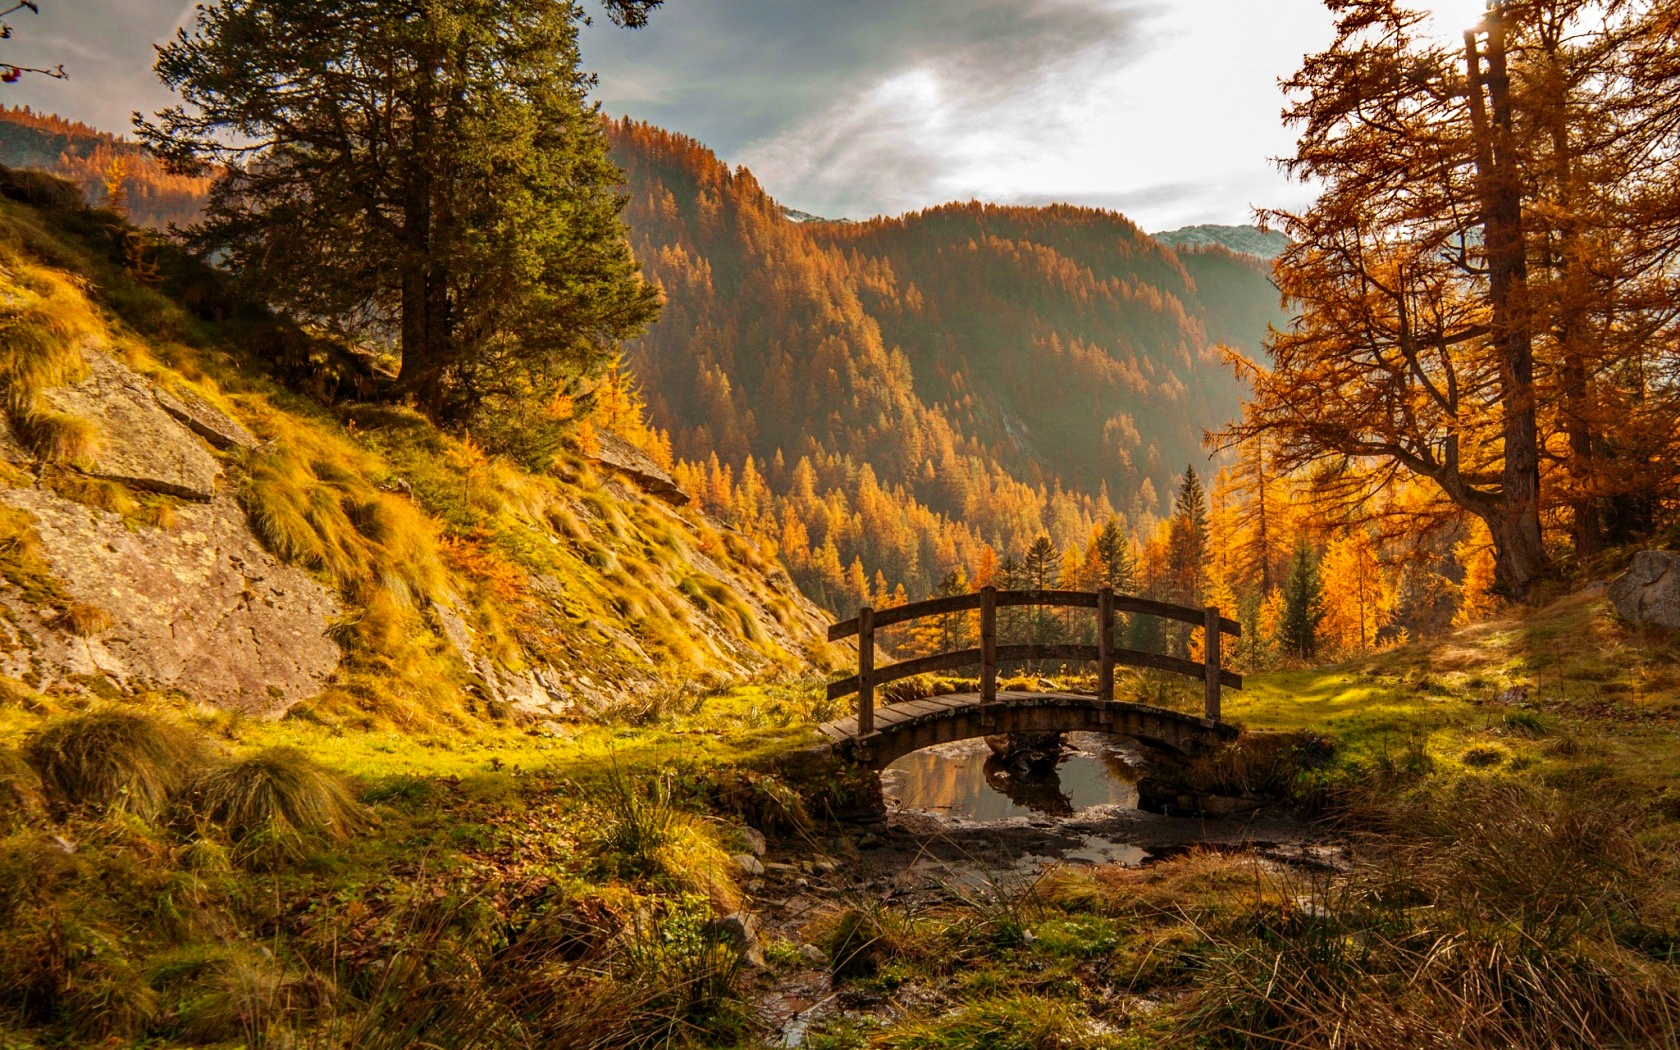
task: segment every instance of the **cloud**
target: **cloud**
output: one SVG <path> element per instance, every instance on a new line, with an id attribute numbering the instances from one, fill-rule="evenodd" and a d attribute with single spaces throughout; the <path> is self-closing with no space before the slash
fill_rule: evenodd
<path id="1" fill-rule="evenodd" d="M 1070 86 L 1089 81 L 1101 65 L 1119 60 L 1134 41 L 1138 11 L 1106 0 L 757 0 L 683 0 L 659 10 L 644 39 L 600 26 L 585 37 L 585 59 L 601 71 L 600 97 L 610 112 L 625 111 L 696 135 L 721 152 L 743 162 L 784 195 L 836 214 L 871 213 L 925 203 L 929 193 L 952 192 L 953 160 L 984 164 L 992 155 L 1041 148 L 1071 119 Z"/>

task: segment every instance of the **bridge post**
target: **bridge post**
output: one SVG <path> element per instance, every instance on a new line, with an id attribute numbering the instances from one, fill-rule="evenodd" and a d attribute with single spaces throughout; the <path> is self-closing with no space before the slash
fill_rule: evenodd
<path id="1" fill-rule="evenodd" d="M 997 652 L 996 587 L 988 585 L 981 589 L 981 624 L 980 628 L 981 650 L 981 701 L 986 704 L 995 701 L 998 666 Z"/>
<path id="2" fill-rule="evenodd" d="M 1099 590 L 1098 619 L 1098 659 L 1097 699 L 1103 703 L 1112 702 L 1114 686 L 1113 630 L 1114 626 L 1114 590 L 1110 587 L 1104 587 Z"/>
<path id="3" fill-rule="evenodd" d="M 857 721 L 859 737 L 874 731 L 874 609 L 866 605 L 860 608 L 858 618 L 858 682 Z"/>
<path id="4" fill-rule="evenodd" d="M 1221 616 L 1218 607 L 1210 606 L 1205 608 L 1204 619 L 1205 683 L 1205 718 L 1218 722 L 1221 718 Z"/>

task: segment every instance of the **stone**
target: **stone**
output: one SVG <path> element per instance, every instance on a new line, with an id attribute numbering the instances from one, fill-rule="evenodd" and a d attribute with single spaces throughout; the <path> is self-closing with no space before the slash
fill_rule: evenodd
<path id="1" fill-rule="evenodd" d="M 828 956 L 821 948 L 814 944 L 806 943 L 797 948 L 801 958 L 809 964 L 816 967 L 826 967 L 828 960 Z"/>
<path id="2" fill-rule="evenodd" d="M 320 694 L 342 657 L 327 631 L 340 610 L 336 598 L 304 570 L 281 563 L 257 542 L 239 505 L 228 497 L 179 508 L 170 528 L 128 527 L 118 515 L 67 500 L 45 489 L 0 489 L 0 501 L 30 513 L 51 570 L 75 599 L 108 613 L 113 625 L 95 638 L 76 637 L 51 626 L 53 610 L 29 606 L 15 588 L 0 585 L 0 673 L 19 678 L 39 675 L 44 688 L 102 676 L 124 689 L 153 688 L 177 690 L 203 703 L 260 716 L 278 716 L 299 701 Z"/>
<path id="3" fill-rule="evenodd" d="M 0 461 L 19 466 L 31 466 L 36 462 L 36 458 L 16 437 L 6 413 L 0 410 Z"/>
<path id="4" fill-rule="evenodd" d="M 739 872 L 750 877 L 762 876 L 765 870 L 762 862 L 755 856 L 749 853 L 735 854 L 731 859 Z"/>
<path id="5" fill-rule="evenodd" d="M 751 827 L 742 826 L 736 829 L 739 836 L 746 844 L 750 852 L 756 857 L 760 858 L 764 857 L 767 851 L 767 840 L 763 833 Z"/>
<path id="6" fill-rule="evenodd" d="M 105 353 L 93 349 L 85 354 L 91 374 L 79 383 L 47 389 L 42 395 L 47 404 L 59 412 L 93 421 L 102 431 L 99 449 L 85 472 L 92 476 L 117 481 L 137 488 L 205 502 L 213 499 L 220 466 L 201 440 L 161 407 L 148 380 Z"/>
<path id="7" fill-rule="evenodd" d="M 240 424 L 215 407 L 205 399 L 189 390 L 167 391 L 159 387 L 154 393 L 158 404 L 173 417 L 219 449 L 239 448 L 250 449 L 258 444 L 257 439 Z"/>
<path id="8" fill-rule="evenodd" d="M 741 911 L 710 921 L 705 928 L 705 934 L 718 942 L 729 946 L 744 963 L 753 968 L 762 969 L 766 967 L 760 939 L 760 922 L 755 914 Z"/>
<path id="9" fill-rule="evenodd" d="M 1015 732 L 1006 734 L 990 735 L 983 738 L 995 756 L 1005 765 L 1022 772 L 1031 771 L 1043 771 L 1054 768 L 1060 759 L 1063 749 L 1063 735 L 1056 732 Z"/>
<path id="10" fill-rule="evenodd" d="M 678 506 L 686 505 L 692 498 L 678 486 L 675 479 L 646 454 L 612 431 L 601 429 L 596 432 L 597 453 L 592 457 L 598 462 L 627 476 L 645 491 Z"/>
<path id="11" fill-rule="evenodd" d="M 1213 795 L 1199 796 L 1196 807 L 1203 814 L 1214 817 L 1227 817 L 1254 812 L 1261 807 L 1262 801 L 1231 796 Z"/>
<path id="12" fill-rule="evenodd" d="M 1680 628 L 1680 551 L 1641 551 L 1636 553 L 1628 570 L 1611 582 L 1608 591 L 1609 599 L 1623 619 L 1635 625 L 1656 625 L 1671 628 Z"/>

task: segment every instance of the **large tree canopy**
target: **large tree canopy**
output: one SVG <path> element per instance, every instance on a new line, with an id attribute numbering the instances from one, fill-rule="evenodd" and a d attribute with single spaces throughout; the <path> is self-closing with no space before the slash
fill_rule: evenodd
<path id="1" fill-rule="evenodd" d="M 1577 557 L 1648 528 L 1654 503 L 1680 496 L 1680 356 L 1675 258 L 1680 115 L 1674 25 L 1680 4 L 1602 0 L 1502 0 L 1458 47 L 1443 47 L 1417 31 L 1422 17 L 1392 0 L 1326 0 L 1337 17 L 1338 37 L 1287 84 L 1300 98 L 1288 115 L 1303 131 L 1288 171 L 1325 187 L 1315 205 L 1300 214 L 1273 213 L 1295 242 L 1276 266 L 1277 281 L 1299 318 L 1271 340 L 1272 367 L 1245 366 L 1256 387 L 1244 421 L 1227 433 L 1241 440 L 1266 436 L 1281 468 L 1337 464 L 1336 476 L 1381 484 L 1397 473 L 1427 479 L 1446 502 L 1485 521 L 1495 544 L 1499 580 L 1509 595 L 1524 596 L 1562 546 L 1545 533 L 1569 531 Z"/>
<path id="2" fill-rule="evenodd" d="M 396 351 L 401 369 L 393 389 L 442 421 L 532 413 L 610 359 L 618 341 L 641 331 L 657 313 L 656 291 L 644 284 L 624 238 L 620 173 L 609 159 L 600 117 L 585 97 L 591 79 L 580 71 L 576 32 L 583 11 L 569 0 L 226 0 L 201 9 L 197 24 L 158 51 L 157 71 L 183 102 L 137 125 L 148 145 L 182 170 L 223 169 L 202 222 L 188 236 L 271 302 L 337 334 Z M 640 24 L 653 2 L 613 0 L 608 12 L 624 24 Z"/>

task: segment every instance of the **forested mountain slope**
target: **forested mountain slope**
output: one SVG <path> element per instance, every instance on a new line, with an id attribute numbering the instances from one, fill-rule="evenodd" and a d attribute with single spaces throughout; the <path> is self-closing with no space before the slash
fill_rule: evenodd
<path id="1" fill-rule="evenodd" d="M 747 170 L 731 169 L 695 140 L 627 121 L 612 126 L 616 157 L 626 170 L 631 199 L 627 212 L 638 257 L 667 297 L 663 319 L 629 356 L 657 425 L 668 428 L 677 459 L 718 462 L 742 483 L 720 487 L 715 465 L 695 487 L 721 512 L 776 537 L 801 584 L 836 607 L 884 583 L 923 593 L 952 568 L 974 568 L 987 544 L 1006 556 L 1047 533 L 1059 549 L 1086 543 L 1092 526 L 1119 509 L 1137 522 L 1157 513 L 1175 475 L 1207 460 L 1200 436 L 1235 414 L 1241 391 L 1215 349 L 1221 341 L 1255 351 L 1268 324 L 1282 317 L 1261 263 L 1217 248 L 1175 254 L 1118 214 L 1068 206 L 1025 208 L 957 203 L 898 218 L 855 223 L 790 222 Z"/>
<path id="2" fill-rule="evenodd" d="M 1118 511 L 1143 526 L 1188 463 L 1205 463 L 1200 434 L 1234 415 L 1241 390 L 1214 348 L 1221 341 L 1252 350 L 1281 312 L 1261 262 L 1217 247 L 1175 252 L 1115 213 L 1065 206 L 1027 208 L 956 203 L 909 216 L 858 223 L 793 222 L 745 169 L 732 169 L 693 139 L 627 121 L 611 126 L 616 158 L 626 171 L 629 222 L 638 259 L 664 292 L 663 318 L 628 355 L 654 425 L 668 433 L 678 475 L 707 509 L 779 550 L 802 587 L 836 611 L 884 586 L 919 596 L 959 566 L 972 574 L 988 545 L 1003 558 L 1047 534 L 1059 549 L 1087 543 L 1092 527 Z M 119 176 L 132 220 L 153 226 L 190 219 L 204 185 L 168 175 L 130 142 L 48 116 L 0 110 L 0 163 L 45 167 L 70 178 L 95 202 L 106 201 L 106 178 Z"/>

